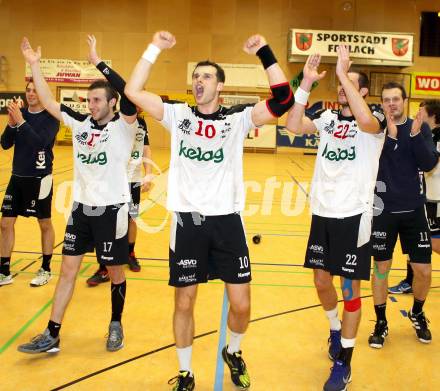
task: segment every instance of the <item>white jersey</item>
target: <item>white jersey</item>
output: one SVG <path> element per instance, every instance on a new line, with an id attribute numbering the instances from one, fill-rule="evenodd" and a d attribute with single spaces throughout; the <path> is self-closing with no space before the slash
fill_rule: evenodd
<path id="1" fill-rule="evenodd" d="M 73 200 L 77 202 L 92 206 L 103 206 L 129 202 L 130 196 L 127 174 L 127 166 L 133 146 L 134 138 L 138 123 L 128 124 L 118 113 L 105 125 L 98 125 L 91 116 L 77 113 L 65 105 L 61 105 L 61 112 L 64 123 L 71 128 L 72 134 L 74 169 Z"/>
<path id="2" fill-rule="evenodd" d="M 135 136 L 133 147 L 127 169 L 128 181 L 131 183 L 138 183 L 142 182 L 143 178 L 142 172 L 143 160 L 143 152 L 145 144 L 149 146 L 147 129 L 145 121 L 141 118 L 138 117 L 138 125 Z"/>
<path id="3" fill-rule="evenodd" d="M 319 132 L 320 140 L 315 166 L 310 197 L 312 213 L 324 217 L 342 218 L 352 216 L 366 212 L 371 211 L 373 203 L 375 187 L 380 157 L 384 141 L 384 132 L 377 134 L 363 132 L 359 127 L 354 117 L 343 117 L 339 111 L 333 110 L 323 110 L 313 114 L 312 119 Z M 384 115 L 378 112 L 372 113 L 380 121 L 382 129 L 386 126 Z"/>
<path id="4" fill-rule="evenodd" d="M 175 102 L 164 103 L 164 116 L 161 122 L 171 132 L 171 155 L 168 184 L 167 208 L 172 211 L 183 212 L 197 212 L 203 215 L 222 215 L 229 214 L 243 210 L 245 201 L 242 160 L 244 140 L 251 128 L 255 127 L 251 119 L 251 112 L 254 105 L 237 105 L 230 108 L 221 107 L 217 112 L 207 115 L 198 112 L 197 107 L 191 107 L 185 103 Z"/>
<path id="5" fill-rule="evenodd" d="M 437 164 L 434 169 L 429 172 L 425 172 L 426 194 L 427 201 L 440 202 L 440 164 Z M 432 129 L 433 139 L 437 151 L 440 155 L 440 127 Z"/>

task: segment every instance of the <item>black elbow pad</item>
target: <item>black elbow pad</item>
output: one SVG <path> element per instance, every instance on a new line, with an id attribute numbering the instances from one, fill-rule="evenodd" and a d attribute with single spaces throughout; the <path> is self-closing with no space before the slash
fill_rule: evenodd
<path id="1" fill-rule="evenodd" d="M 272 86 L 271 85 L 272 97 L 266 101 L 267 108 L 274 117 L 280 117 L 285 113 L 293 106 L 294 102 L 294 96 L 288 82 L 276 85 Z"/>

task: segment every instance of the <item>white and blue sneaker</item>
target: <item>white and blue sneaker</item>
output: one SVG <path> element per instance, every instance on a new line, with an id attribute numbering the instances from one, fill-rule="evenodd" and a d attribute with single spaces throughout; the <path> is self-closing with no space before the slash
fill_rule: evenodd
<path id="1" fill-rule="evenodd" d="M 412 290 L 412 286 L 405 280 L 401 280 L 397 285 L 388 288 L 388 292 L 391 294 L 409 294 L 413 292 Z"/>
<path id="2" fill-rule="evenodd" d="M 342 361 L 340 360 L 335 360 L 334 365 L 331 369 L 330 377 L 329 377 L 324 386 L 323 391 L 346 391 L 348 383 L 351 381 L 351 368 Z"/>

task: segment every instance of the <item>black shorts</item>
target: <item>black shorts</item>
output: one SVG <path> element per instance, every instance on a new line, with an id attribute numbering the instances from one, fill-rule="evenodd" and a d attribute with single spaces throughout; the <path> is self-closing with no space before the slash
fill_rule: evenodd
<path id="1" fill-rule="evenodd" d="M 44 177 L 24 177 L 12 175 L 6 190 L 1 209 L 2 217 L 16 217 L 19 215 L 27 217 L 35 217 L 39 219 L 51 218 L 51 207 L 53 190 L 52 175 L 50 174 Z"/>
<path id="2" fill-rule="evenodd" d="M 131 200 L 129 204 L 129 213 L 130 217 L 134 218 L 138 217 L 139 213 L 139 206 L 140 202 L 141 188 L 142 184 L 139 182 L 132 182 L 130 183 L 129 183 L 131 195 Z"/>
<path id="3" fill-rule="evenodd" d="M 97 207 L 91 207 L 80 203 L 74 202 L 71 214 L 68 221 L 64 238 L 64 244 L 62 253 L 65 255 L 81 255 L 96 249 L 97 261 L 104 266 L 109 266 L 122 265 L 128 263 L 128 208 L 127 204 L 122 204 Z"/>
<path id="4" fill-rule="evenodd" d="M 204 283 L 208 280 L 219 278 L 227 283 L 236 284 L 247 283 L 251 281 L 251 268 L 243 223 L 240 214 L 236 213 L 227 215 L 211 216 L 203 216 L 197 213 L 181 213 L 175 212 L 172 216 L 172 222 L 170 232 L 170 241 L 169 262 L 170 272 L 169 285 L 180 287 L 188 286 L 200 283 Z"/>
<path id="5" fill-rule="evenodd" d="M 440 238 L 440 218 L 438 215 L 439 210 L 437 202 L 426 202 L 426 210 L 429 228 L 431 233 L 431 237 L 434 238 Z"/>
<path id="6" fill-rule="evenodd" d="M 395 245 L 398 237 L 399 236 L 403 253 L 409 255 L 410 262 L 421 263 L 431 263 L 431 256 L 432 252 L 431 243 L 431 236 L 424 206 L 413 211 L 400 213 L 392 213 L 385 211 L 373 218 L 372 242 L 374 261 L 386 261 L 392 259 Z"/>
<path id="7" fill-rule="evenodd" d="M 369 241 L 358 248 L 358 239 L 362 215 L 358 215 L 342 218 L 331 218 L 312 215 L 312 220 L 309 238 L 307 246 L 304 266 L 308 268 L 325 270 L 331 274 L 341 276 L 353 280 L 369 280 L 370 276 L 371 256 L 371 249 Z"/>

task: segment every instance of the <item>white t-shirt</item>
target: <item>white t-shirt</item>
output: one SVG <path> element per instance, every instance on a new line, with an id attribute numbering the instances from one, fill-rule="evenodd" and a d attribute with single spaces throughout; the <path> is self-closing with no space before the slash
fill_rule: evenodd
<path id="1" fill-rule="evenodd" d="M 372 209 L 376 181 L 380 156 L 384 141 L 384 132 L 373 134 L 361 131 L 354 117 L 343 117 L 338 110 L 322 110 L 314 114 L 311 118 L 319 132 L 320 140 L 315 166 L 310 197 L 312 213 L 324 217 L 343 218 L 363 213 Z M 384 115 L 376 111 L 372 113 L 379 121 L 383 129 L 386 125 Z"/>
<path id="2" fill-rule="evenodd" d="M 73 200 L 91 206 L 103 206 L 129 202 L 130 196 L 127 174 L 127 166 L 133 146 L 134 139 L 138 124 L 136 120 L 133 124 L 128 124 L 118 113 L 105 125 L 98 125 L 91 116 L 78 113 L 65 105 L 61 105 L 61 112 L 64 123 L 71 128 L 72 132 L 74 171 Z"/>
<path id="3" fill-rule="evenodd" d="M 426 194 L 427 201 L 440 202 L 440 164 L 437 164 L 434 169 L 429 172 L 425 172 Z M 432 130 L 433 134 L 434 142 L 435 143 L 437 152 L 440 154 L 440 141 L 437 141 L 439 137 L 440 128 L 436 128 Z"/>
<path id="4" fill-rule="evenodd" d="M 145 121 L 141 118 L 138 118 L 138 125 L 135 136 L 133 147 L 127 169 L 128 181 L 131 183 L 138 183 L 142 182 L 143 178 L 142 172 L 143 160 L 143 150 L 145 145 L 149 145 L 147 129 Z"/>
<path id="5" fill-rule="evenodd" d="M 245 201 L 242 160 L 244 140 L 250 129 L 256 126 L 251 121 L 251 112 L 254 105 L 237 105 L 230 108 L 221 107 L 217 112 L 207 115 L 198 112 L 197 108 L 181 102 L 169 102 L 164 104 L 164 116 L 161 124 L 171 132 L 171 155 L 168 184 L 167 208 L 172 211 L 183 212 L 197 212 L 203 215 L 222 215 L 229 214 L 243 210 Z"/>

